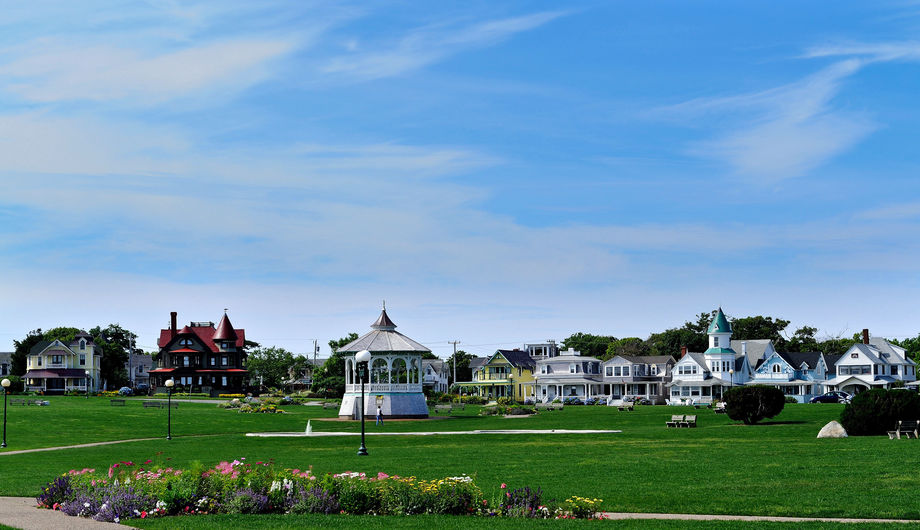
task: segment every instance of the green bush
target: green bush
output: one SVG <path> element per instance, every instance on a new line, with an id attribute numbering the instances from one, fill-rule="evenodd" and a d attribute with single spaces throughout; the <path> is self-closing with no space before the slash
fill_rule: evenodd
<path id="1" fill-rule="evenodd" d="M 731 389 L 723 394 L 723 398 L 726 403 L 726 412 L 729 418 L 750 425 L 754 424 L 765 418 L 773 418 L 783 410 L 785 403 L 785 397 L 782 391 L 777 388 L 763 385 L 751 385 L 753 386 L 736 387 Z"/>
<path id="2" fill-rule="evenodd" d="M 499 397 L 496 401 L 498 405 L 503 406 L 509 406 L 513 404 L 513 399 L 509 397 Z"/>
<path id="3" fill-rule="evenodd" d="M 24 386 L 23 378 L 19 376 L 13 375 L 8 375 L 3 377 L 10 380 L 10 385 L 7 390 L 10 393 L 16 393 L 23 392 Z"/>
<path id="4" fill-rule="evenodd" d="M 920 396 L 915 392 L 907 390 L 894 390 L 874 389 L 857 394 L 841 413 L 841 423 L 848 433 L 852 435 L 881 435 L 895 428 L 898 420 L 920 420 Z"/>
<path id="5" fill-rule="evenodd" d="M 785 403 L 798 403 L 798 401 L 795 397 L 791 396 L 785 396 Z"/>

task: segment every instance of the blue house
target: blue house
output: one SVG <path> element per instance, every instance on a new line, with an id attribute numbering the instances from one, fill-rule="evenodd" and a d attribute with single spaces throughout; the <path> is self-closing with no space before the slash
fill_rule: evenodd
<path id="1" fill-rule="evenodd" d="M 819 352 L 795 353 L 785 353 L 773 351 L 755 367 L 752 378 L 747 384 L 755 384 L 773 386 L 782 390 L 785 395 L 793 397 L 800 403 L 805 403 L 813 397 L 824 392 L 824 382 L 828 377 L 829 362 L 825 355 Z"/>

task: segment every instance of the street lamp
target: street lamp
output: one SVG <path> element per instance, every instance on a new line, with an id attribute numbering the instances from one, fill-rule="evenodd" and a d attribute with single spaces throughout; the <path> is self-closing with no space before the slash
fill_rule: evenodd
<path id="1" fill-rule="evenodd" d="M 85 382 L 85 396 L 87 400 L 89 395 L 90 389 L 90 385 L 89 383 L 91 374 L 88 370 L 84 372 L 86 377 Z"/>
<path id="2" fill-rule="evenodd" d="M 730 388 L 733 388 L 733 378 L 734 370 L 732 369 L 729 370 L 730 378 Z"/>
<path id="3" fill-rule="evenodd" d="M 167 435 L 166 439 L 171 441 L 171 392 L 173 387 L 175 383 L 173 379 L 171 378 L 164 383 L 167 388 L 168 399 L 167 412 L 168 417 L 167 430 Z"/>
<path id="4" fill-rule="evenodd" d="M 367 364 L 371 358 L 371 353 L 367 350 L 362 350 L 356 354 L 355 358 L 358 365 L 361 389 L 361 445 L 357 453 L 360 456 L 367 456 L 368 454 L 365 444 L 365 404 L 364 381 Z"/>
<path id="5" fill-rule="evenodd" d="M 0 383 L 3 388 L 4 394 L 4 406 L 3 425 L 3 429 L 2 444 L 0 444 L 0 448 L 7 448 L 6 435 L 6 428 L 7 406 L 7 397 L 8 389 L 11 383 L 8 378 L 4 378 Z"/>

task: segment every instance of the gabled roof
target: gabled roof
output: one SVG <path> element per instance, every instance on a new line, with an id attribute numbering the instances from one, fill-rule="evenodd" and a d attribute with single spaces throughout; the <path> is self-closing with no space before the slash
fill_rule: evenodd
<path id="1" fill-rule="evenodd" d="M 527 368 L 532 370 L 536 365 L 536 361 L 531 357 L 527 351 L 515 350 L 497 350 L 489 359 L 486 364 L 491 363 L 496 356 L 500 355 L 506 359 L 513 367 L 520 368 Z"/>
<path id="2" fill-rule="evenodd" d="M 804 362 L 809 370 L 813 370 L 817 368 L 819 362 L 822 356 L 822 352 L 788 352 L 784 353 L 778 352 L 776 353 L 795 369 L 800 369 Z"/>
<path id="3" fill-rule="evenodd" d="M 367 350 L 373 353 L 415 353 L 430 352 L 431 350 L 417 342 L 395 330 L 396 326 L 389 318 L 384 308 L 381 314 L 371 327 L 371 331 L 337 350 L 340 353 L 356 353 L 363 350 Z"/>
<path id="4" fill-rule="evenodd" d="M 750 365 L 755 366 L 758 364 L 758 360 L 764 359 L 766 350 L 771 349 L 772 340 L 767 339 L 755 339 L 751 340 L 730 340 L 730 347 L 737 353 L 746 353 Z"/>
<path id="5" fill-rule="evenodd" d="M 170 329 L 162 329 L 157 344 L 162 351 L 171 346 L 179 336 L 186 338 L 193 336 L 206 348 L 212 352 L 217 352 L 221 351 L 214 340 L 223 340 L 216 337 L 217 329 L 212 325 L 198 325 L 186 326 L 173 337 Z M 241 349 L 245 347 L 245 329 L 233 329 L 235 336 L 234 343 L 236 347 Z"/>
<path id="6" fill-rule="evenodd" d="M 731 333 L 732 331 L 731 325 L 725 316 L 720 306 L 707 331 L 708 334 L 719 333 Z"/>
<path id="7" fill-rule="evenodd" d="M 851 348 L 851 350 L 854 349 L 858 350 L 866 356 L 871 362 L 876 363 L 883 364 L 887 364 L 887 362 L 882 360 L 879 356 L 879 351 L 869 345 L 861 343 L 855 343 Z"/>
<path id="8" fill-rule="evenodd" d="M 68 346 L 61 341 L 57 340 L 50 341 L 42 341 L 36 344 L 31 348 L 29 353 L 32 355 L 40 354 L 54 345 L 57 344 L 63 349 L 66 350 L 72 354 L 75 353 Z"/>
<path id="9" fill-rule="evenodd" d="M 890 356 L 887 361 L 897 364 L 903 362 L 910 364 L 917 364 L 906 356 L 906 350 L 902 347 L 893 344 L 883 337 L 869 337 L 869 344 L 881 353 L 888 353 Z"/>
<path id="10" fill-rule="evenodd" d="M 619 355 L 617 356 L 635 364 L 667 364 L 676 362 L 673 357 L 669 355 L 649 356 L 637 356 Z"/>
<path id="11" fill-rule="evenodd" d="M 827 365 L 827 372 L 826 376 L 829 378 L 836 374 L 836 365 L 839 360 L 843 357 L 843 354 L 824 354 L 825 362 Z"/>
<path id="12" fill-rule="evenodd" d="M 688 352 L 685 356 L 681 358 L 678 362 L 684 361 L 684 359 L 689 359 L 693 361 L 701 367 L 705 371 L 709 370 L 708 364 L 706 362 L 704 354 L 700 353 L 692 352 Z"/>

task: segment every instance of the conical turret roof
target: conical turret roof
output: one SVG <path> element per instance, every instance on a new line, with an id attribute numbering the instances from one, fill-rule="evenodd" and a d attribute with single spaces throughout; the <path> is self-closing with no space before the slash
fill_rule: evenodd
<path id="1" fill-rule="evenodd" d="M 732 333 L 731 325 L 725 316 L 720 306 L 716 315 L 709 327 L 707 331 L 708 334 L 717 333 Z"/>
<path id="2" fill-rule="evenodd" d="M 430 349 L 395 330 L 396 326 L 388 316 L 384 308 L 376 321 L 371 326 L 371 331 L 337 350 L 341 353 L 355 353 L 363 350 L 367 350 L 373 353 L 416 353 L 430 352 Z"/>
<path id="3" fill-rule="evenodd" d="M 226 313 L 225 312 L 217 327 L 212 340 L 217 341 L 236 341 L 238 337 Z"/>
<path id="4" fill-rule="evenodd" d="M 388 316 L 385 307 L 381 312 L 381 313 L 377 320 L 371 325 L 371 328 L 377 330 L 395 330 L 396 326 L 391 320 Z"/>

